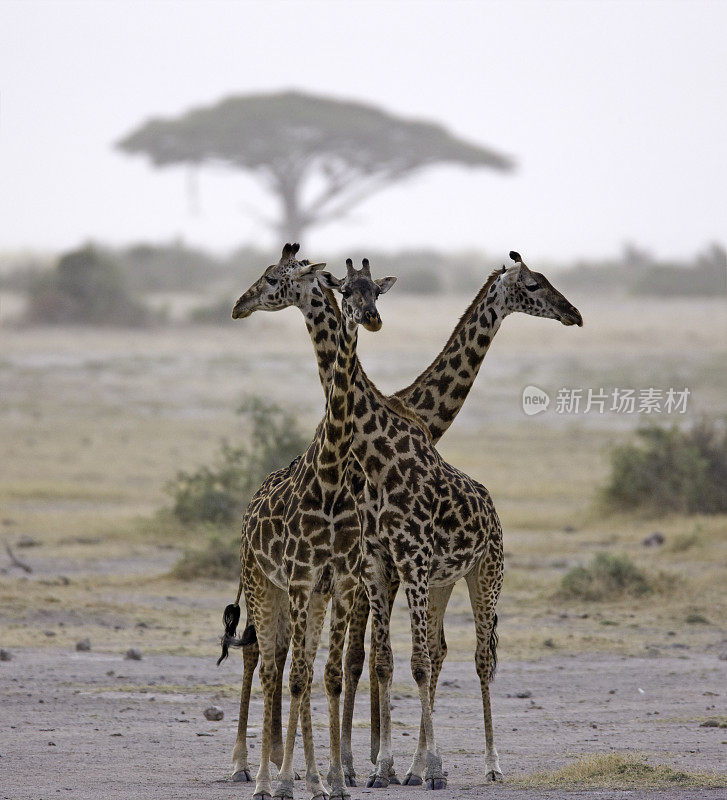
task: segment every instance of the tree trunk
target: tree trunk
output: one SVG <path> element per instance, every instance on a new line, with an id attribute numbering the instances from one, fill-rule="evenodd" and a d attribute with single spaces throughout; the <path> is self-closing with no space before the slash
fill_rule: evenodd
<path id="1" fill-rule="evenodd" d="M 283 178 L 279 177 L 277 183 L 277 191 L 281 205 L 282 214 L 278 230 L 282 242 L 300 242 L 302 235 L 308 225 L 300 206 L 299 197 L 300 181 L 294 177 L 287 176 Z"/>

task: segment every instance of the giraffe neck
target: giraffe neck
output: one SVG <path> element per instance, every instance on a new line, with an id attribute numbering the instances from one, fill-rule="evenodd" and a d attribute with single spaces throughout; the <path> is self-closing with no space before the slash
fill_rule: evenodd
<path id="1" fill-rule="evenodd" d="M 314 348 L 320 381 L 326 395 L 331 383 L 337 350 L 337 336 L 340 314 L 335 300 L 330 292 L 322 290 L 316 282 L 306 304 L 301 310 L 304 316 L 307 329 Z"/>
<path id="2" fill-rule="evenodd" d="M 428 427 L 434 443 L 441 438 L 459 412 L 472 386 L 493 339 L 508 312 L 503 301 L 497 272 L 488 280 L 476 296 L 456 327 L 442 351 L 411 385 L 397 392 L 395 396 L 415 412 Z M 339 326 L 339 312 L 333 296 L 317 287 L 303 311 L 308 331 L 314 347 L 321 383 L 326 392 L 330 386 L 336 357 L 336 332 Z"/>
<path id="3" fill-rule="evenodd" d="M 353 426 L 354 386 L 359 370 L 356 350 L 358 326 L 351 321 L 342 318 L 338 327 L 337 348 L 327 397 L 325 418 L 320 431 L 320 446 L 318 458 L 318 472 L 326 483 L 334 485 L 342 484 L 351 446 Z"/>
<path id="4" fill-rule="evenodd" d="M 476 378 L 477 374 L 502 321 L 508 313 L 502 295 L 498 273 L 493 273 L 467 309 L 441 352 L 410 386 L 397 392 L 395 396 L 417 413 L 430 430 L 433 442 L 437 442 L 449 427 L 463 405 Z"/>

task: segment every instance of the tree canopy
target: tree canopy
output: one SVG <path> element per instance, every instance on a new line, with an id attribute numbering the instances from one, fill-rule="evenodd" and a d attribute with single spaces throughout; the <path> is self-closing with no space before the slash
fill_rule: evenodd
<path id="1" fill-rule="evenodd" d="M 281 218 L 275 225 L 283 239 L 300 239 L 304 229 L 339 218 L 371 194 L 423 168 L 437 164 L 453 164 L 471 168 L 486 167 L 503 171 L 513 168 L 511 159 L 490 149 L 457 138 L 436 122 L 400 118 L 370 105 L 289 91 L 281 93 L 231 96 L 211 106 L 192 109 L 177 118 L 151 119 L 116 144 L 123 152 L 147 155 L 155 166 L 220 164 L 256 174 L 278 198 L 281 205 Z"/>

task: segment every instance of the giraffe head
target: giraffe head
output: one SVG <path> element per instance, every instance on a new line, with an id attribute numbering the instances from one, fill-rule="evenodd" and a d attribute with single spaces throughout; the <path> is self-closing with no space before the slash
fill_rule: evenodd
<path id="1" fill-rule="evenodd" d="M 257 310 L 276 311 L 292 305 L 297 305 L 306 299 L 307 292 L 314 288 L 320 293 L 314 274 L 325 266 L 325 262 L 311 263 L 306 260 L 297 260 L 296 256 L 300 247 L 298 243 L 286 243 L 278 263 L 268 267 L 260 278 L 237 300 L 232 312 L 233 319 L 244 319 Z"/>
<path id="2" fill-rule="evenodd" d="M 521 311 L 529 314 L 558 320 L 566 326 L 574 325 L 583 326 L 583 321 L 580 313 L 541 273 L 530 270 L 516 251 L 511 251 L 509 255 L 516 264 L 508 268 L 503 266 L 500 277 L 500 282 L 504 289 L 505 306 L 508 312 Z"/>
<path id="3" fill-rule="evenodd" d="M 368 259 L 363 259 L 361 269 L 356 271 L 350 258 L 346 260 L 347 274 L 344 279 L 338 279 L 326 271 L 318 274 L 318 280 L 325 288 L 339 292 L 342 298 L 341 309 L 343 319 L 357 325 L 363 325 L 368 331 L 378 331 L 382 326 L 382 321 L 376 306 L 376 302 L 379 296 L 389 290 L 396 281 L 396 277 L 387 277 L 374 280 L 371 275 Z"/>

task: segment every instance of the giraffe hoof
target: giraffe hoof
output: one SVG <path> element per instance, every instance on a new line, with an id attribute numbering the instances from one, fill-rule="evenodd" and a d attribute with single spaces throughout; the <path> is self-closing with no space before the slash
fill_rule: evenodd
<path id="1" fill-rule="evenodd" d="M 355 778 L 355 776 L 351 776 L 347 775 L 345 777 L 345 782 L 346 786 L 352 787 L 356 787 L 357 786 Z"/>
<path id="2" fill-rule="evenodd" d="M 266 792 L 262 792 L 254 794 L 252 800 L 272 800 L 272 796 L 268 793 Z"/>
<path id="3" fill-rule="evenodd" d="M 283 779 L 275 790 L 273 796 L 277 800 L 293 800 L 294 796 L 292 781 Z M 254 796 L 252 800 L 256 800 Z"/>
<path id="4" fill-rule="evenodd" d="M 503 782 L 503 775 L 500 771 L 496 770 L 491 770 L 486 774 L 485 779 L 486 781 L 499 782 Z"/>
<path id="5" fill-rule="evenodd" d="M 426 781 L 426 788 L 429 790 L 438 790 L 445 789 L 447 785 L 447 780 L 443 777 L 441 778 L 431 778 Z"/>
<path id="6" fill-rule="evenodd" d="M 396 774 L 392 773 L 389 777 L 389 783 L 393 785 L 401 785 L 401 781 L 399 779 L 396 775 Z"/>
<path id="7" fill-rule="evenodd" d="M 420 786 L 423 782 L 420 776 L 409 773 L 408 772 L 403 781 L 404 785 L 413 786 Z"/>
<path id="8" fill-rule="evenodd" d="M 232 775 L 231 780 L 234 782 L 252 782 L 252 778 L 249 769 L 244 769 L 236 772 Z"/>
<path id="9" fill-rule="evenodd" d="M 367 788 L 387 788 L 389 784 L 389 779 L 375 774 L 368 779 L 367 784 Z"/>

